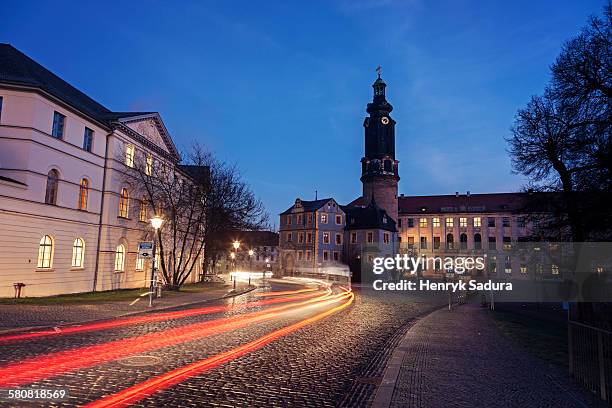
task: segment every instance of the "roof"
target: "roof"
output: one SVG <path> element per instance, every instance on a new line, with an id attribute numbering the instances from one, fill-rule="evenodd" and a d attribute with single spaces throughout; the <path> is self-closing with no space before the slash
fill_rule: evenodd
<path id="1" fill-rule="evenodd" d="M 239 231 L 234 238 L 247 248 L 249 247 L 266 246 L 279 246 L 279 234 L 275 232 L 271 231 Z"/>
<path id="2" fill-rule="evenodd" d="M 27 186 L 26 184 L 22 182 L 12 178 L 4 176 L 0 176 L 0 181 L 4 181 L 21 185 L 26 186 Z"/>
<path id="3" fill-rule="evenodd" d="M 87 95 L 71 85 L 14 47 L 10 44 L 0 43 L 0 83 L 12 85 L 29 87 L 39 89 L 62 101 L 105 127 L 110 129 L 118 125 L 125 130 L 121 123 L 140 118 L 150 118 L 154 120 L 164 140 L 174 157 L 178 159 L 178 152 L 157 112 L 113 112 Z"/>
<path id="4" fill-rule="evenodd" d="M 331 198 L 319 199 L 320 200 L 307 201 L 299 199 L 300 198 L 296 199 L 296 203 L 285 211 L 280 214 L 281 215 L 287 214 L 291 213 L 294 208 L 295 208 L 297 204 L 301 204 L 302 208 L 303 208 L 304 212 L 312 212 L 316 211 L 325 205 L 329 201 L 334 199 L 330 197 Z"/>
<path id="5" fill-rule="evenodd" d="M 391 217 L 387 215 L 386 211 L 378 206 L 373 197 L 371 201 L 366 207 L 356 206 L 358 207 L 344 206 L 342 208 L 346 214 L 346 230 L 375 229 L 380 229 L 395 232 L 397 231 L 395 222 Z"/>
<path id="6" fill-rule="evenodd" d="M 398 210 L 400 214 L 409 214 L 465 212 L 491 213 L 500 212 L 516 212 L 525 207 L 527 200 L 527 193 L 487 193 L 483 194 L 466 194 L 444 195 L 420 196 L 403 196 L 398 197 Z"/>

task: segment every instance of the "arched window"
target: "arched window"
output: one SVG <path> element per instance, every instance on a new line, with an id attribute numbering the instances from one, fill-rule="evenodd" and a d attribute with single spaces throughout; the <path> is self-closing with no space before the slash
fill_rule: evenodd
<path id="1" fill-rule="evenodd" d="M 448 233 L 446 237 L 446 243 L 447 249 L 453 249 L 454 247 L 454 238 L 452 233 Z"/>
<path id="2" fill-rule="evenodd" d="M 463 234 L 460 234 L 460 248 L 464 250 L 465 249 L 467 249 L 467 236 L 465 233 L 461 233 Z"/>
<path id="3" fill-rule="evenodd" d="M 39 246 L 39 251 L 37 264 L 37 268 L 49 269 L 52 265 L 53 253 L 53 239 L 48 235 L 44 235 L 40 241 Z"/>
<path id="4" fill-rule="evenodd" d="M 46 188 L 45 203 L 54 205 L 56 204 L 59 176 L 58 171 L 53 169 L 48 172 Z"/>
<path id="5" fill-rule="evenodd" d="M 80 238 L 76 238 L 73 244 L 72 261 L 72 268 L 82 268 L 84 261 L 84 240 Z"/>
<path id="6" fill-rule="evenodd" d="M 120 195 L 119 208 L 119 217 L 126 218 L 128 218 L 129 213 L 128 208 L 129 210 L 129 194 L 126 188 L 122 188 Z"/>
<path id="7" fill-rule="evenodd" d="M 147 222 L 148 208 L 148 202 L 146 198 L 142 198 L 140 202 L 139 213 L 139 221 L 143 222 Z"/>
<path id="8" fill-rule="evenodd" d="M 482 238 L 480 233 L 476 233 L 474 236 L 474 248 L 480 250 L 478 249 L 482 249 Z"/>
<path id="9" fill-rule="evenodd" d="M 125 263 L 125 255 L 126 251 L 125 246 L 124 244 L 120 244 L 116 247 L 115 260 L 115 265 L 114 270 L 117 271 L 124 271 Z"/>
<path id="10" fill-rule="evenodd" d="M 83 178 L 80 183 L 79 194 L 78 209 L 83 210 L 87 210 L 88 192 L 88 184 L 89 184 L 87 179 Z"/>

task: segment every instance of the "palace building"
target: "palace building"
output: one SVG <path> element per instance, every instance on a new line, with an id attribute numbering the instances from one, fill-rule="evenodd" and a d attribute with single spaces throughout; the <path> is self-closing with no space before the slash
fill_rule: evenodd
<path id="1" fill-rule="evenodd" d="M 14 285 L 23 284 L 22 296 L 38 296 L 147 286 L 150 267 L 150 262 L 137 256 L 138 242 L 152 238 L 150 219 L 152 215 L 146 201 L 134 194 L 122 175 L 128 167 L 133 167 L 136 157 L 146 157 L 147 164 L 159 164 L 178 171 L 178 152 L 159 114 L 155 112 L 114 112 L 95 101 L 10 45 L 0 43 L 0 298 L 13 296 Z M 201 270 L 196 270 L 188 281 L 194 281 Z"/>
<path id="2" fill-rule="evenodd" d="M 390 115 L 394 107 L 386 100 L 386 85 L 379 73 L 378 77 L 373 84 L 373 99 L 366 107 L 368 115 L 364 121 L 364 155 L 361 159 L 361 171 L 362 195 L 347 205 L 338 205 L 333 198 L 313 201 L 296 200 L 295 204 L 280 215 L 280 244 L 282 265 L 288 272 L 348 266 L 357 279 L 364 268 L 371 268 L 372 259 L 377 256 L 393 256 L 398 253 L 424 254 L 442 256 L 457 256 L 461 254 L 487 254 L 487 263 L 484 274 L 500 277 L 527 277 L 527 267 L 508 253 L 514 245 L 530 236 L 533 218 L 525 215 L 527 193 L 454 194 L 434 196 L 418 196 L 398 195 L 399 165 L 395 150 L 395 132 L 396 122 Z M 444 275 L 442 270 L 425 270 L 424 275 Z"/>

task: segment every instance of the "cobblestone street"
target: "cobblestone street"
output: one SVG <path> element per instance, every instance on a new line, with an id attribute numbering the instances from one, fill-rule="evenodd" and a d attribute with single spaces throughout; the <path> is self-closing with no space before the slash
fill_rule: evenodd
<path id="1" fill-rule="evenodd" d="M 414 319 L 428 313 L 441 305 L 445 299 L 395 299 L 391 296 L 377 297 L 358 292 L 353 303 L 349 307 L 291 333 L 275 339 L 264 346 L 194 375 L 185 376 L 181 381 L 133 401 L 136 406 L 366 406 L 372 398 L 382 375 L 387 357 Z M 2 348 L 0 372 L 5 379 L 0 388 L 6 389 L 11 381 L 22 387 L 67 388 L 70 399 L 53 403 L 60 406 L 90 403 L 169 372 L 215 356 L 324 311 L 326 306 L 317 304 L 309 308 L 294 308 L 274 316 L 249 317 L 263 310 L 267 311 L 306 301 L 296 299 L 307 294 L 295 294 L 295 300 L 263 306 L 240 307 L 261 300 L 260 289 L 234 298 L 206 303 L 206 307 L 234 305 L 221 313 L 200 314 L 139 323 L 99 330 L 6 341 Z M 37 378 L 35 382 L 19 379 L 22 372 L 50 369 L 47 365 L 54 365 L 50 372 Z M 197 326 L 239 316 L 239 320 L 231 320 L 228 326 L 213 326 L 217 331 L 208 332 Z M 276 291 L 295 290 L 297 286 L 274 283 L 267 290 Z M 177 312 L 199 310 L 194 307 L 181 307 Z M 77 349 L 78 353 L 63 357 L 64 352 Z M 89 353 L 94 353 L 89 361 Z"/>

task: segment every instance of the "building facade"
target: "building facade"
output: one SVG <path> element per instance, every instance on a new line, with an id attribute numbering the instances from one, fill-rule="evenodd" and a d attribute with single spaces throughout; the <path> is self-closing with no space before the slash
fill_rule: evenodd
<path id="1" fill-rule="evenodd" d="M 272 231 L 242 231 L 233 235 L 232 243 L 228 243 L 228 248 L 227 255 L 223 256 L 219 261 L 219 270 L 225 273 L 235 271 L 243 271 L 262 272 L 267 271 L 274 272 L 278 271 L 280 263 L 279 238 L 279 234 Z M 232 246 L 233 242 L 238 242 L 239 246 L 237 249 Z"/>
<path id="2" fill-rule="evenodd" d="M 136 256 L 139 241 L 153 239 L 149 219 L 153 214 L 141 197 L 133 196 L 123 174 L 140 158 L 154 164 L 177 168 L 178 153 L 159 114 L 154 112 L 112 112 L 8 44 L 0 44 L 0 297 L 13 296 L 14 284 L 25 284 L 21 295 L 38 296 L 146 286 L 150 267 L 149 262 Z M 195 280 L 198 270 L 190 280 Z"/>

